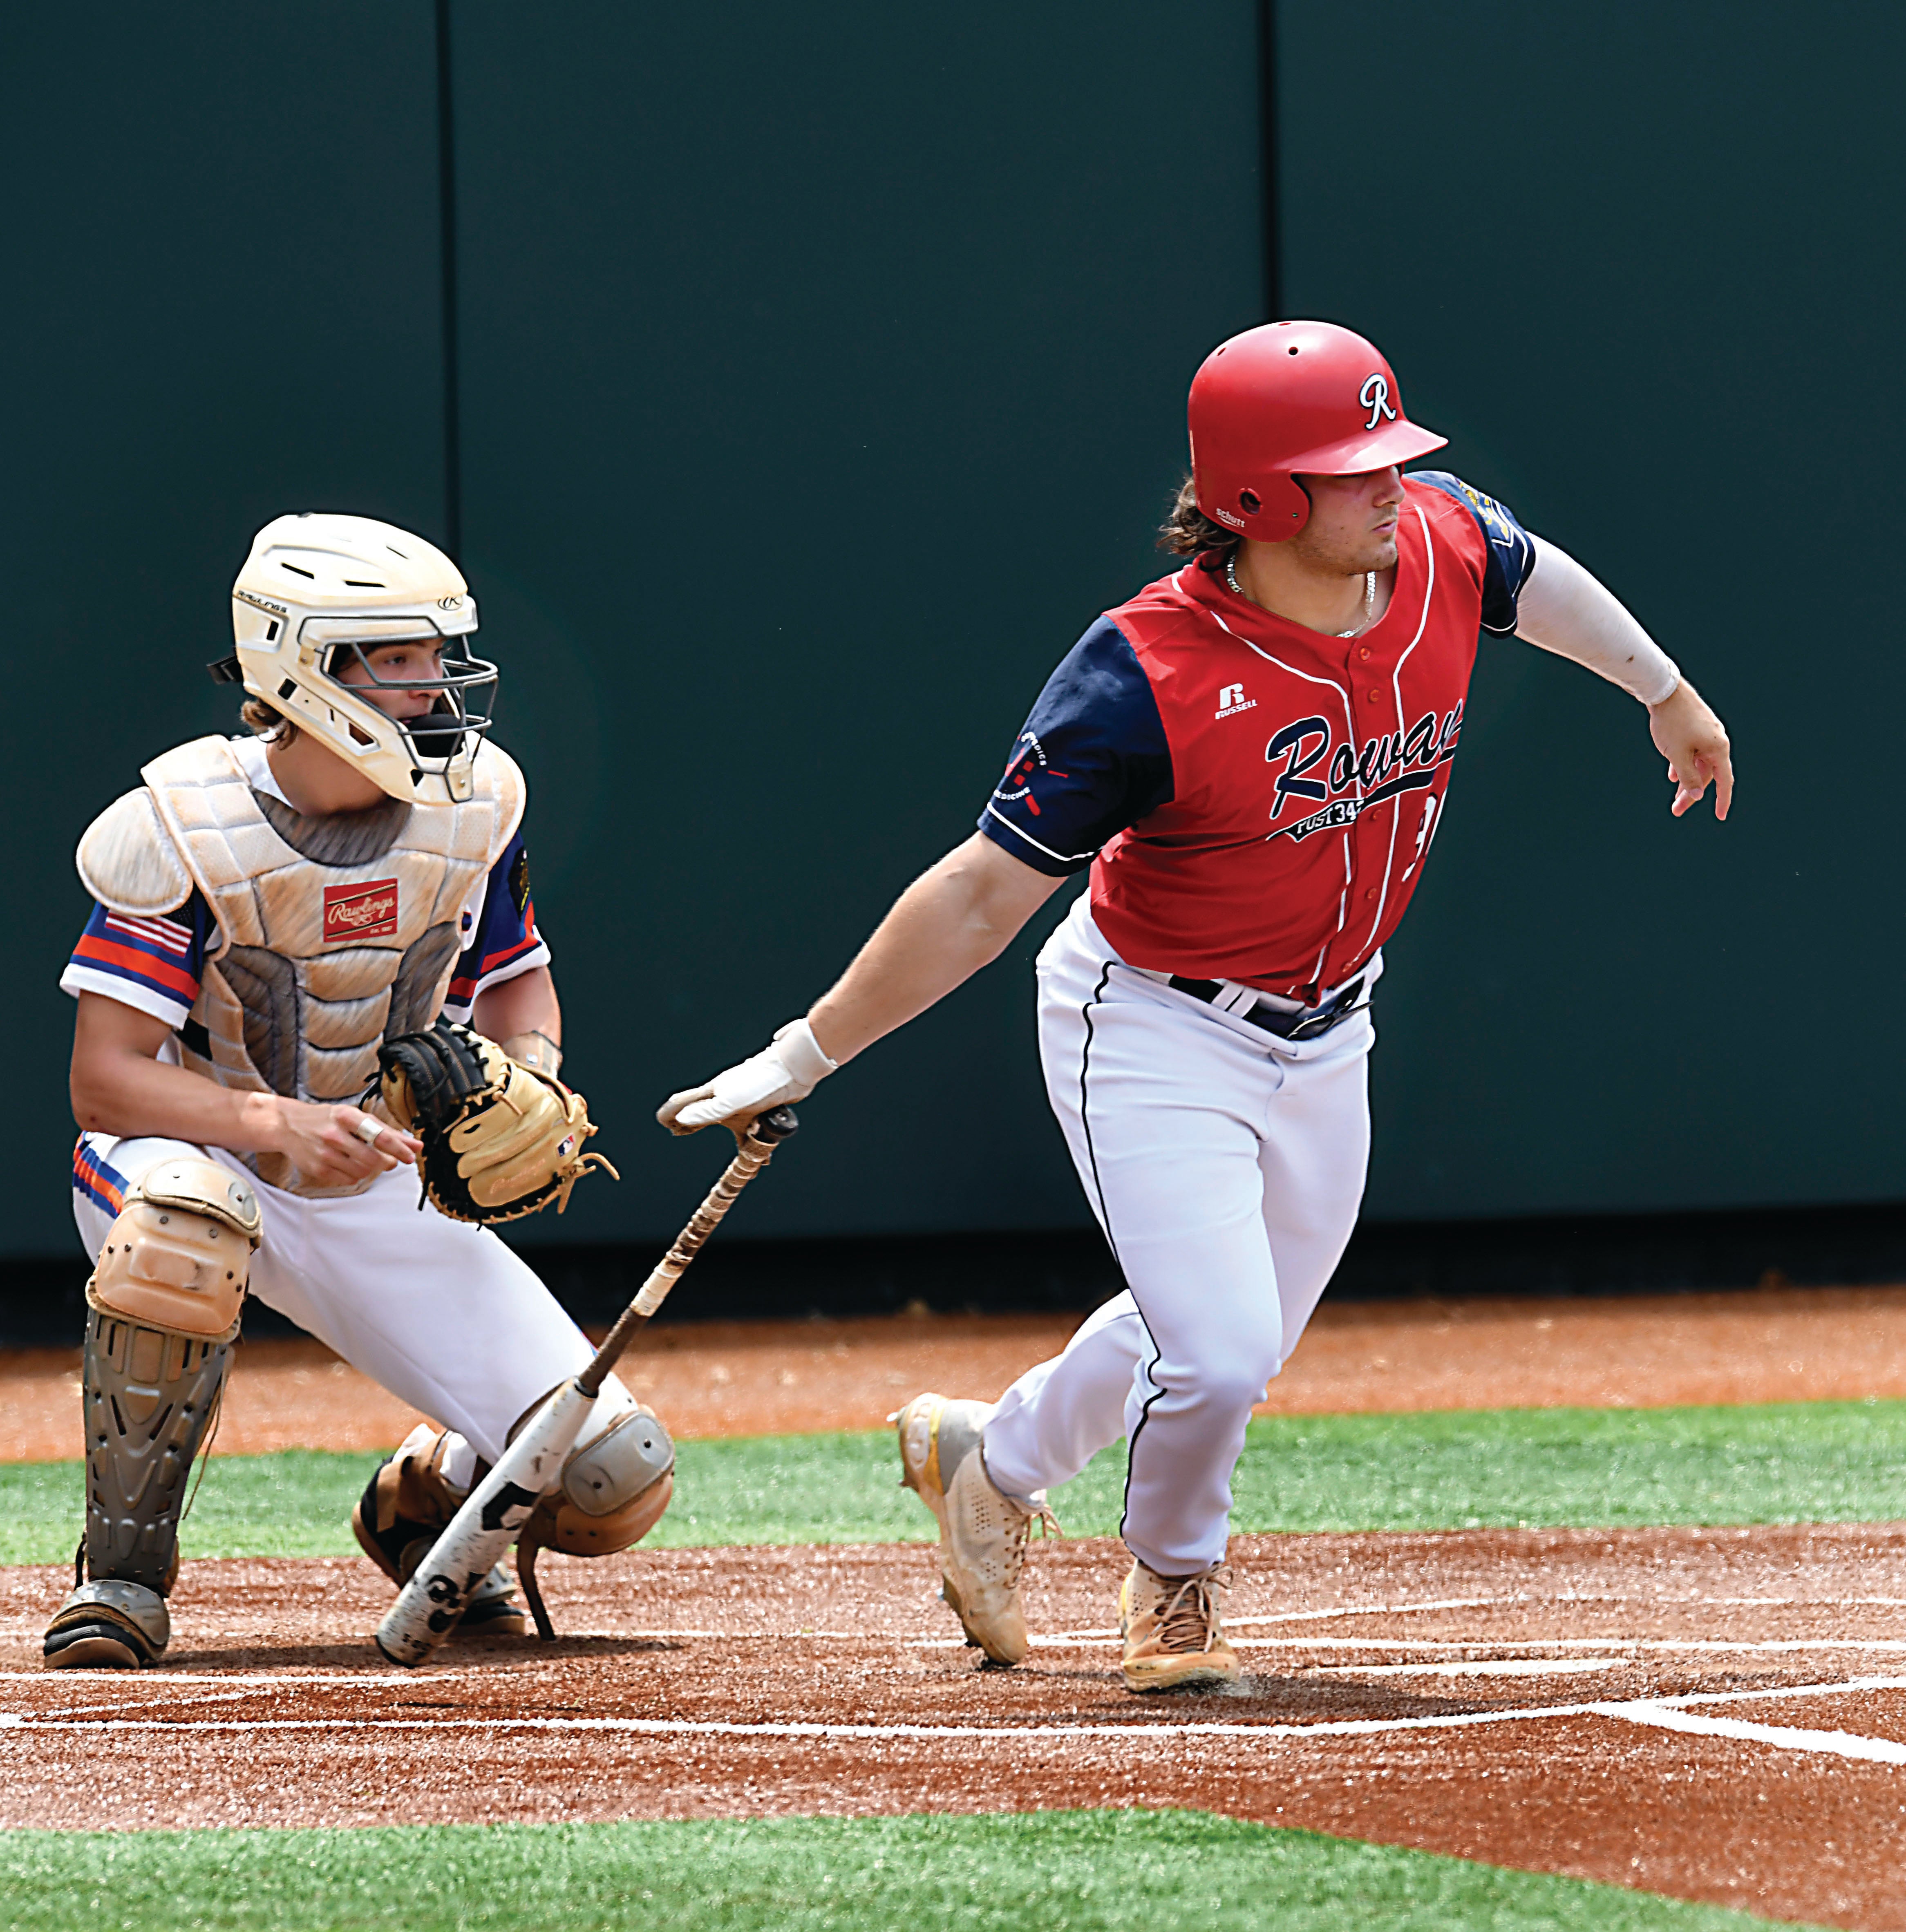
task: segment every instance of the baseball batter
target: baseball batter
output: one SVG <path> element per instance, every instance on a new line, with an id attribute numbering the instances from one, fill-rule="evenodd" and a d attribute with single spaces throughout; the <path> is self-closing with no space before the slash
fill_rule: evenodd
<path id="1" fill-rule="evenodd" d="M 1407 419 L 1394 372 L 1371 344 L 1334 325 L 1293 321 L 1251 329 L 1211 352 L 1189 398 L 1192 469 L 1164 536 L 1190 562 L 1094 622 L 1046 682 L 974 836 L 909 887 L 833 990 L 755 1058 L 668 1100 L 660 1118 L 679 1132 L 794 1099 L 994 958 L 1061 881 L 1089 869 L 1090 881 L 1038 958 L 1038 1034 L 1048 1094 L 1127 1288 L 994 1405 L 920 1395 L 896 1416 L 904 1477 L 939 1520 L 944 1597 L 989 1658 L 1016 1664 L 1028 1642 L 1017 1589 L 1030 1527 L 1046 1513 L 1045 1494 L 1123 1433 L 1130 1457 L 1122 1532 L 1133 1560 L 1120 1592 L 1124 1681 L 1135 1692 L 1224 1682 L 1238 1672 L 1221 1624 L 1232 1474 L 1252 1408 L 1293 1351 L 1351 1234 L 1366 1176 L 1372 997 L 1389 939 L 1420 880 L 1442 819 L 1480 634 L 1518 635 L 1616 682 L 1645 706 L 1682 814 L 1712 785 L 1721 818 L 1733 788 L 1728 740 L 1717 718 L 1628 612 L 1576 562 L 1454 476 L 1400 470 L 1445 441 Z"/>
<path id="2" fill-rule="evenodd" d="M 259 532 L 233 591 L 236 652 L 213 674 L 245 686 L 246 734 L 203 738 L 164 753 L 85 833 L 77 867 L 96 904 L 61 982 L 78 1000 L 73 1068 L 75 1218 L 93 1261 L 83 1373 L 89 1498 L 75 1586 L 45 1634 L 50 1665 L 137 1666 L 165 1651 L 186 1478 L 215 1418 L 248 1291 L 442 1426 L 420 1426 L 372 1479 L 353 1515 L 359 1543 L 395 1582 L 406 1576 L 522 1418 L 590 1358 L 590 1346 L 529 1269 L 482 1222 L 561 1198 L 589 1166 L 587 1114 L 559 1081 L 560 1012 L 529 891 L 522 774 L 488 735 L 496 668 L 470 653 L 476 608 L 457 568 L 428 542 L 386 524 L 353 516 L 283 516 Z M 662 1424 L 614 1382 L 524 1537 L 578 1555 L 608 1554 L 646 1534 L 670 1499 L 673 1448 Z M 471 1067 L 454 1147 L 389 1096 L 413 1097 L 387 1047 L 411 1040 L 408 1068 Z M 500 1564 L 464 1615 L 465 1628 L 521 1634 L 524 1617 Z M 502 1052 L 441 1023 L 447 1015 L 500 1042 Z M 420 1204 L 419 1160 L 438 1177 Z"/>

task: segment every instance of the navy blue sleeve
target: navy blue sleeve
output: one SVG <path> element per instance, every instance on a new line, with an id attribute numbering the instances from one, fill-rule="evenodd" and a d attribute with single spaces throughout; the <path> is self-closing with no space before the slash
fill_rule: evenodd
<path id="1" fill-rule="evenodd" d="M 1049 677 L 1013 747 L 1006 771 L 978 822 L 980 830 L 1022 862 L 1049 876 L 1066 877 L 1088 865 L 1106 842 L 1170 799 L 1174 785 L 1169 746 L 1154 696 L 1130 644 L 1110 618 L 1102 618 L 1085 634 Z"/>
<path id="2" fill-rule="evenodd" d="M 1511 512 L 1448 472 L 1411 472 L 1409 480 L 1436 488 L 1463 506 L 1472 516 L 1488 545 L 1481 623 L 1484 629 L 1498 634 L 1511 634 L 1516 628 L 1517 597 L 1534 565 L 1533 540 Z"/>
<path id="3" fill-rule="evenodd" d="M 549 952 L 539 929 L 530 887 L 527 851 L 520 829 L 491 868 L 481 908 L 473 917 L 467 907 L 464 915 L 465 944 L 446 992 L 446 1009 L 454 1019 L 466 1019 L 478 995 L 486 986 L 549 962 Z"/>

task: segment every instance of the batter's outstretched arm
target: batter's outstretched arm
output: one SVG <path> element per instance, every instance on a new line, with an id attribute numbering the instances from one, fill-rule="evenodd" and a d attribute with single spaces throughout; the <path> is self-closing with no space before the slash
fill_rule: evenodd
<path id="1" fill-rule="evenodd" d="M 811 1010 L 809 1022 L 828 1054 L 839 1065 L 924 1011 L 998 956 L 1064 880 L 1033 870 L 977 832 L 908 886 L 836 984 Z"/>
<path id="2" fill-rule="evenodd" d="M 1652 740 L 1667 762 L 1669 778 L 1678 788 L 1670 808 L 1677 818 L 1687 813 L 1713 783 L 1716 818 L 1727 818 L 1734 787 L 1730 740 L 1718 718 L 1621 602 L 1573 557 L 1543 537 L 1532 536 L 1535 562 L 1517 597 L 1517 634 L 1538 647 L 1569 658 L 1625 688 L 1649 709 Z"/>
<path id="3" fill-rule="evenodd" d="M 1034 871 L 977 832 L 941 860 L 906 890 L 833 987 L 814 1006 L 807 1018 L 782 1029 L 767 1049 L 704 1084 L 672 1094 L 658 1113 L 661 1123 L 678 1134 L 720 1120 L 744 1123 L 768 1108 L 806 1096 L 818 1079 L 932 1006 L 996 958 L 1064 880 Z"/>

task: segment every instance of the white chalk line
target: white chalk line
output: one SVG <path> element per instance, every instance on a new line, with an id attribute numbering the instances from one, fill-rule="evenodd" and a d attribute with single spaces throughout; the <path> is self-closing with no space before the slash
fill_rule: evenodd
<path id="1" fill-rule="evenodd" d="M 1906 1744 L 1852 1733 L 1753 1724 L 1694 1712 L 1692 1705 L 1853 1694 L 1864 1691 L 1906 1690 L 1906 1677 L 1872 1678 L 1616 1702 L 1597 1701 L 1415 1718 L 1327 1720 L 1308 1724 L 1217 1723 L 1030 1724 L 1016 1725 L 949 1725 L 590 1718 L 178 1720 L 55 1718 L 0 1713 L 0 1729 L 18 1732 L 233 1733 L 381 1732 L 596 1733 L 843 1742 L 956 1742 L 976 1739 L 1026 1739 L 1299 1741 L 1322 1737 L 1382 1736 L 1590 1716 L 1691 1733 L 1725 1737 L 1814 1754 L 1906 1764 Z"/>
<path id="2" fill-rule="evenodd" d="M 1848 1732 L 1760 1724 L 1643 1703 L 1592 1706 L 1595 1713 L 1625 1722 L 1694 1735 L 1720 1737 L 1811 1754 L 1897 1765 L 1906 1765 L 1906 1744 Z"/>
<path id="3" fill-rule="evenodd" d="M 1617 1652 L 1709 1652 L 1724 1654 L 1784 1654 L 1844 1650 L 1883 1653 L 1906 1652 L 1906 1640 L 1849 1639 L 1741 1640 L 1639 1640 L 1574 1636 L 1544 1639 L 1433 1640 L 1416 1638 L 1387 1639 L 1309 1636 L 1302 1637 L 1239 1636 L 1232 1639 L 1234 1648 L 1297 1651 L 1469 1651 L 1481 1649 L 1602 1648 Z M 1118 1634 L 1115 1632 L 1035 1635 L 1029 1640 L 1034 1648 L 1079 1648 L 1118 1642 Z M 929 1638 L 899 1641 L 920 1649 L 965 1648 L 965 1639 Z"/>
<path id="4" fill-rule="evenodd" d="M 1844 1652 L 1906 1654 L 1906 1640 L 1844 1639 L 1742 1640 L 1645 1640 L 1581 1636 L 1436 1640 L 1418 1638 L 1371 1638 L 1316 1635 L 1291 1637 L 1238 1636 L 1231 1639 L 1235 1649 L 1298 1652 L 1460 1652 L 1553 1648 L 1565 1650 L 1604 1649 L 1618 1653 L 1790 1654 Z M 818 1639 L 888 1644 L 907 1650 L 957 1651 L 972 1647 L 964 1636 L 907 1636 L 867 1628 L 856 1631 L 773 1630 L 750 1632 L 692 1628 L 689 1629 L 565 1629 L 565 1638 L 601 1642 L 718 1641 L 737 1646 Z M 1064 1650 L 1111 1647 L 1121 1642 L 1116 1630 L 1034 1634 L 1028 1641 L 1034 1649 Z M 1252 1621 L 1226 1619 L 1227 1631 Z M 14 1673 L 29 1679 L 41 1673 Z"/>
<path id="5" fill-rule="evenodd" d="M 1226 1620 L 1229 1628 L 1242 1628 L 1259 1624 L 1330 1620 L 1347 1616 L 1411 1614 L 1449 1610 L 1491 1606 L 1506 1600 L 1520 1600 L 1492 1596 L 1460 1599 L 1436 1600 L 1414 1603 L 1339 1606 L 1325 1610 L 1287 1612 L 1263 1616 L 1230 1618 Z"/>
<path id="6" fill-rule="evenodd" d="M 1319 1622 L 1370 1616 L 1403 1616 L 1455 1610 L 1529 1604 L 1619 1604 L 1632 1600 L 1616 1594 L 1517 1592 L 1508 1594 L 1390 1604 L 1342 1605 L 1322 1609 L 1226 1618 L 1226 1629 L 1235 1632 L 1267 1624 Z M 964 1636 L 893 1636 L 875 1630 L 815 1628 L 749 1631 L 712 1628 L 677 1628 L 566 1630 L 565 1636 L 602 1641 L 893 1641 L 919 1648 L 969 1648 Z M 1887 1597 L 1807 1598 L 1702 1597 L 1653 1599 L 1654 1606 L 1875 1607 L 1906 1607 L 1906 1599 Z M 1234 1639 L 1234 1647 L 1367 1647 L 1407 1648 L 1512 1647 L 1481 1640 L 1439 1646 L 1421 1639 Z M 1032 1636 L 1034 1647 L 1061 1648 L 1119 1641 L 1116 1628 L 1088 1628 Z M 1745 1643 L 1731 1646 L 1741 1648 L 1906 1648 L 1906 1641 L 1822 1640 L 1815 1644 L 1794 1640 L 1783 1646 Z M 1622 1639 L 1571 1637 L 1547 1640 L 1516 1637 L 1513 1647 L 1649 1647 Z M 39 1634 L 38 1623 L 0 1618 L 0 1634 Z M 42 1672 L 0 1670 L 0 1682 L 38 1680 Z M 334 1677 L 305 1676 L 302 1682 L 350 1681 L 342 1674 Z M 1670 1643 L 1655 1648 L 1691 1647 Z M 1718 1642 L 1705 1647 L 1728 1648 Z"/>
<path id="7" fill-rule="evenodd" d="M 398 1672 L 391 1667 L 343 1672 L 295 1672 L 289 1670 L 234 1674 L 212 1670 L 166 1666 L 162 1671 L 134 1676 L 122 1669 L 107 1668 L 0 1671 L 0 1681 L 47 1684 L 107 1683 L 137 1684 L 143 1688 L 158 1683 L 207 1682 L 221 1684 L 379 1684 L 443 1680 L 447 1678 L 495 1673 L 470 1665 Z"/>
<path id="8" fill-rule="evenodd" d="M 1463 1660 L 1376 1665 L 1331 1665 L 1301 1666 L 1305 1676 L 1371 1678 L 1400 1678 L 1407 1676 L 1535 1678 L 1596 1672 L 1605 1674 L 1621 1667 L 1623 1660 L 1604 1657 L 1542 1659 Z"/>
<path id="9" fill-rule="evenodd" d="M 129 1687 L 152 1692 L 151 1696 L 92 1706 L 79 1705 L 35 1714 L 71 1718 L 95 1709 L 119 1714 L 129 1709 L 150 1708 L 187 1700 L 195 1708 L 212 1703 L 242 1702 L 284 1696 L 302 1685 L 345 1684 L 357 1688 L 392 1690 L 444 1682 L 443 1674 L 421 1678 L 393 1671 L 374 1675 L 221 1678 L 205 1672 L 173 1679 L 154 1674 L 131 1679 Z M 71 1682 L 77 1672 L 44 1675 L 40 1680 L 66 1694 L 82 1687 Z M 125 1674 L 101 1672 L 94 1675 L 93 1688 L 104 1689 L 116 1673 L 125 1682 Z M 236 1683 L 247 1688 L 231 1690 L 202 1690 L 199 1685 Z M 461 1670 L 453 1674 L 460 1676 L 473 1673 Z"/>

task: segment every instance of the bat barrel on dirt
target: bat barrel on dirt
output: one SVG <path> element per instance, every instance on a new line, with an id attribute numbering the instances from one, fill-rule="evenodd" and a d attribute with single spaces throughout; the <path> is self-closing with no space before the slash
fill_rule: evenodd
<path id="1" fill-rule="evenodd" d="M 524 1426 L 425 1555 L 377 1630 L 376 1645 L 386 1659 L 408 1667 L 425 1662 L 455 1628 L 470 1598 L 521 1531 L 545 1493 L 554 1486 L 604 1382 L 637 1331 L 652 1318 L 747 1184 L 768 1163 L 778 1144 L 797 1130 L 793 1110 L 782 1106 L 760 1116 L 738 1140 L 737 1154 L 584 1369 L 556 1390 Z M 552 1635 L 531 1570 L 524 1570 L 523 1581 L 542 1635 Z"/>

